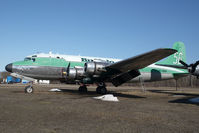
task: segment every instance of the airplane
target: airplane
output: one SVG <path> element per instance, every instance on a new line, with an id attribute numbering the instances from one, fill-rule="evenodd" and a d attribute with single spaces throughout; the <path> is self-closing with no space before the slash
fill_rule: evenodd
<path id="1" fill-rule="evenodd" d="M 193 65 L 186 65 L 186 60 L 185 45 L 181 42 L 177 42 L 173 44 L 173 48 L 162 48 L 150 51 L 143 54 L 132 57 L 124 60 L 118 59 L 108 58 L 94 57 L 80 56 L 68 55 L 52 54 L 51 52 L 48 54 L 41 53 L 28 56 L 22 61 L 19 61 L 8 64 L 5 68 L 8 72 L 11 72 L 13 76 L 20 78 L 25 79 L 32 81 L 36 80 L 59 80 L 63 82 L 70 83 L 74 82 L 79 84 L 80 86 L 78 90 L 81 92 L 87 92 L 87 85 L 92 84 L 97 84 L 96 92 L 100 94 L 107 94 L 106 82 L 110 82 L 116 87 L 121 85 L 127 82 L 141 82 L 139 81 L 147 82 L 165 80 L 177 78 L 186 76 L 190 73 L 194 75 L 199 76 L 199 71 L 198 62 Z M 28 85 L 30 86 L 25 87 L 25 93 L 33 93 L 34 90 L 33 85 Z M 161 60 L 167 57 L 167 59 Z"/>

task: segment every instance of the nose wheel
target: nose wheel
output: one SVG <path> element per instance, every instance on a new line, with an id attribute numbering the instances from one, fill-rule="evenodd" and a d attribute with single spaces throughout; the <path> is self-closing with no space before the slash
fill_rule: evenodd
<path id="1" fill-rule="evenodd" d="M 33 93 L 34 89 L 30 84 L 29 86 L 25 87 L 25 91 L 24 89 L 25 93 L 30 93 L 28 94 Z"/>

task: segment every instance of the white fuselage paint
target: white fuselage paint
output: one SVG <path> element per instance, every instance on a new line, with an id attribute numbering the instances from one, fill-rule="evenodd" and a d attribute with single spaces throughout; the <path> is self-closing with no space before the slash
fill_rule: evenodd
<path id="1" fill-rule="evenodd" d="M 82 56 L 78 55 L 80 56 L 70 55 L 56 54 L 48 53 L 50 54 L 41 53 L 40 54 L 36 54 L 28 56 L 26 57 L 33 57 L 31 56 L 41 57 L 45 57 L 58 58 L 62 58 L 66 60 L 66 61 L 77 62 L 82 62 L 82 58 L 92 60 L 97 62 L 100 61 L 108 61 L 106 60 L 110 61 L 117 62 L 121 60 L 121 59 L 108 58 L 96 57 Z"/>
<path id="2" fill-rule="evenodd" d="M 152 73 L 148 72 L 141 72 L 141 75 L 131 80 L 130 82 L 140 82 L 142 80 L 146 82 L 157 81 L 164 80 L 173 79 L 174 77 L 174 75 L 169 73 L 159 73 L 162 75 L 156 76 L 152 76 Z"/>

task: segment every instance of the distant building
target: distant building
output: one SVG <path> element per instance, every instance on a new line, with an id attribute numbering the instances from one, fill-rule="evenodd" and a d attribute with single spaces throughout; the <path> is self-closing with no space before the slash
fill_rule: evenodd
<path id="1" fill-rule="evenodd" d="M 3 81 L 2 72 L 0 72 L 0 83 L 4 82 Z"/>
<path id="2" fill-rule="evenodd" d="M 8 76 L 11 74 L 8 72 L 3 71 L 5 72 L 0 72 L 0 83 L 6 83 L 7 77 Z"/>
<path id="3" fill-rule="evenodd" d="M 7 76 L 7 78 L 6 83 L 10 84 L 15 83 L 21 83 L 21 79 L 19 78 L 18 78 L 11 76 Z"/>

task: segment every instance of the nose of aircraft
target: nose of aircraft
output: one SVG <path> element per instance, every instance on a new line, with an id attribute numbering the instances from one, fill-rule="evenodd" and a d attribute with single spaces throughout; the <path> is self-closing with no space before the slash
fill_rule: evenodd
<path id="1" fill-rule="evenodd" d="M 6 65 L 5 69 L 7 70 L 5 71 L 12 72 L 12 63 L 11 63 L 7 65 Z"/>

